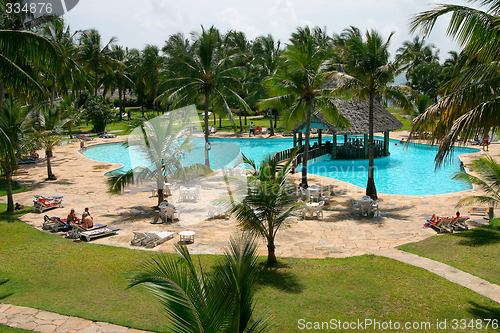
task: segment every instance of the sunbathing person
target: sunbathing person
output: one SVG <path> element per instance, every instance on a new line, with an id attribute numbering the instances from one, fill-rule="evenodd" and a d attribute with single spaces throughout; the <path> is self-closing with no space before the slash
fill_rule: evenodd
<path id="1" fill-rule="evenodd" d="M 93 219 L 89 211 L 89 209 L 87 206 L 84 210 L 84 212 L 82 216 L 82 221 L 86 213 L 88 215 Z"/>
<path id="2" fill-rule="evenodd" d="M 67 217 L 67 222 L 70 223 L 75 224 L 79 224 L 80 222 L 80 221 L 77 217 L 74 209 L 71 209 L 71 210 Z"/>
<path id="3" fill-rule="evenodd" d="M 89 229 L 93 227 L 93 218 L 88 214 L 90 213 L 85 212 L 83 213 L 83 217 L 81 223 L 81 224 L 84 228 Z"/>

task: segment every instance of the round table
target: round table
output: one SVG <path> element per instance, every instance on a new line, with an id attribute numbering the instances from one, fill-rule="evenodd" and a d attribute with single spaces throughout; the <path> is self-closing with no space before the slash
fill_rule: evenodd
<path id="1" fill-rule="evenodd" d="M 315 202 L 311 203 L 306 203 L 306 206 L 310 207 L 314 207 L 319 206 L 319 203 Z"/>
<path id="2" fill-rule="evenodd" d="M 193 231 L 182 231 L 178 233 L 180 237 L 180 242 L 188 243 L 192 243 L 194 242 L 194 238 L 195 232 Z"/>

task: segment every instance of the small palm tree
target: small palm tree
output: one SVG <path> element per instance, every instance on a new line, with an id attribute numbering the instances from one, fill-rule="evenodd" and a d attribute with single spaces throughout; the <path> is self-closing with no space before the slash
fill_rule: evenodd
<path id="1" fill-rule="evenodd" d="M 236 217 L 240 228 L 253 234 L 261 236 L 267 243 L 268 253 L 267 264 L 274 264 L 277 262 L 275 252 L 275 239 L 278 231 L 291 223 L 291 218 L 296 210 L 300 208 L 301 204 L 297 203 L 296 187 L 294 183 L 287 178 L 291 170 L 291 163 L 296 153 L 296 151 L 281 170 L 277 171 L 277 167 L 278 161 L 270 156 L 263 160 L 259 168 L 257 168 L 255 162 L 243 156 L 244 162 L 253 169 L 253 174 L 248 180 L 244 187 L 239 189 L 240 193 L 244 196 L 240 203 L 235 203 L 233 197 L 224 200 L 224 205 L 231 206 L 232 213 L 236 213 Z"/>
<path id="2" fill-rule="evenodd" d="M 238 240 L 231 238 L 229 248 L 225 250 L 225 255 L 219 259 L 210 273 L 205 272 L 201 266 L 197 268 L 186 246 L 177 244 L 176 246 L 179 256 L 168 254 L 160 255 L 143 264 L 139 272 L 131 276 L 129 288 L 138 285 L 145 285 L 164 307 L 168 318 L 168 326 L 171 331 L 180 333 L 231 332 L 249 333 L 256 332 L 268 332 L 270 325 L 266 319 L 254 316 L 254 297 L 258 271 L 256 251 L 256 245 L 250 237 L 242 237 Z"/>
<path id="3" fill-rule="evenodd" d="M 165 176 L 173 176 L 182 178 L 189 174 L 210 174 L 211 170 L 205 166 L 200 164 L 196 164 L 185 166 L 179 160 L 183 153 L 187 153 L 192 147 L 191 139 L 186 134 L 192 126 L 185 126 L 180 129 L 174 127 L 174 122 L 177 122 L 177 114 L 184 114 L 188 119 L 196 113 L 195 106 L 190 106 L 183 109 L 175 110 L 168 115 L 160 116 L 146 122 L 132 132 L 126 145 L 134 147 L 140 151 L 141 156 L 147 165 L 142 165 L 126 173 L 109 177 L 108 182 L 110 193 L 120 193 L 127 185 L 138 183 L 147 179 L 154 179 L 156 182 L 156 187 L 158 191 L 158 206 L 164 199 Z"/>
<path id="4" fill-rule="evenodd" d="M 479 177 L 463 172 L 457 173 L 453 178 L 453 179 L 462 181 L 470 185 L 479 185 L 486 193 L 486 195 L 482 195 L 472 196 L 460 199 L 458 206 L 463 206 L 478 203 L 487 204 L 491 207 L 498 207 L 500 204 L 500 164 L 496 161 L 491 156 L 487 156 L 478 160 L 473 161 L 473 169 L 481 175 Z"/>

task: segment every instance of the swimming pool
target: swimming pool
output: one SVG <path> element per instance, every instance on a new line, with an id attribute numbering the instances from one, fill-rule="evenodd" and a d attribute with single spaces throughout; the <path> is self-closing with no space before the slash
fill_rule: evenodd
<path id="1" fill-rule="evenodd" d="M 455 173 L 460 171 L 458 155 L 466 153 L 477 152 L 477 149 L 465 148 L 457 148 L 453 154 L 451 161 L 439 169 L 435 171 L 434 166 L 434 159 L 437 148 L 424 145 L 412 144 L 407 148 L 401 145 L 397 141 L 391 140 L 390 145 L 391 156 L 375 159 L 375 181 L 378 192 L 403 195 L 428 195 L 450 193 L 466 190 L 472 187 L 451 179 Z M 292 147 L 293 143 L 293 138 L 281 138 L 279 139 L 211 139 L 211 165 L 213 169 L 222 169 L 226 165 L 230 166 L 238 160 L 240 151 L 247 156 L 258 161 L 265 156 Z M 309 164 L 308 169 L 309 173 L 337 179 L 362 187 L 366 187 L 368 160 L 340 161 L 332 161 L 328 160 Z M 140 165 L 144 158 L 133 148 L 127 148 L 119 144 L 113 144 L 99 145 L 85 150 L 83 154 L 93 160 L 124 164 L 123 168 L 114 172 L 124 172 Z M 194 138 L 195 146 L 190 155 L 183 159 L 183 164 L 204 163 L 203 139 Z"/>

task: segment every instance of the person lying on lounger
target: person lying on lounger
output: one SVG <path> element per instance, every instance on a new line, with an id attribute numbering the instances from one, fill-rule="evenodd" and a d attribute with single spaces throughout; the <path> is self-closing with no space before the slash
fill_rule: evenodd
<path id="1" fill-rule="evenodd" d="M 71 210 L 67 217 L 67 222 L 70 223 L 75 224 L 79 224 L 80 222 L 76 215 L 75 209 L 71 209 Z"/>

